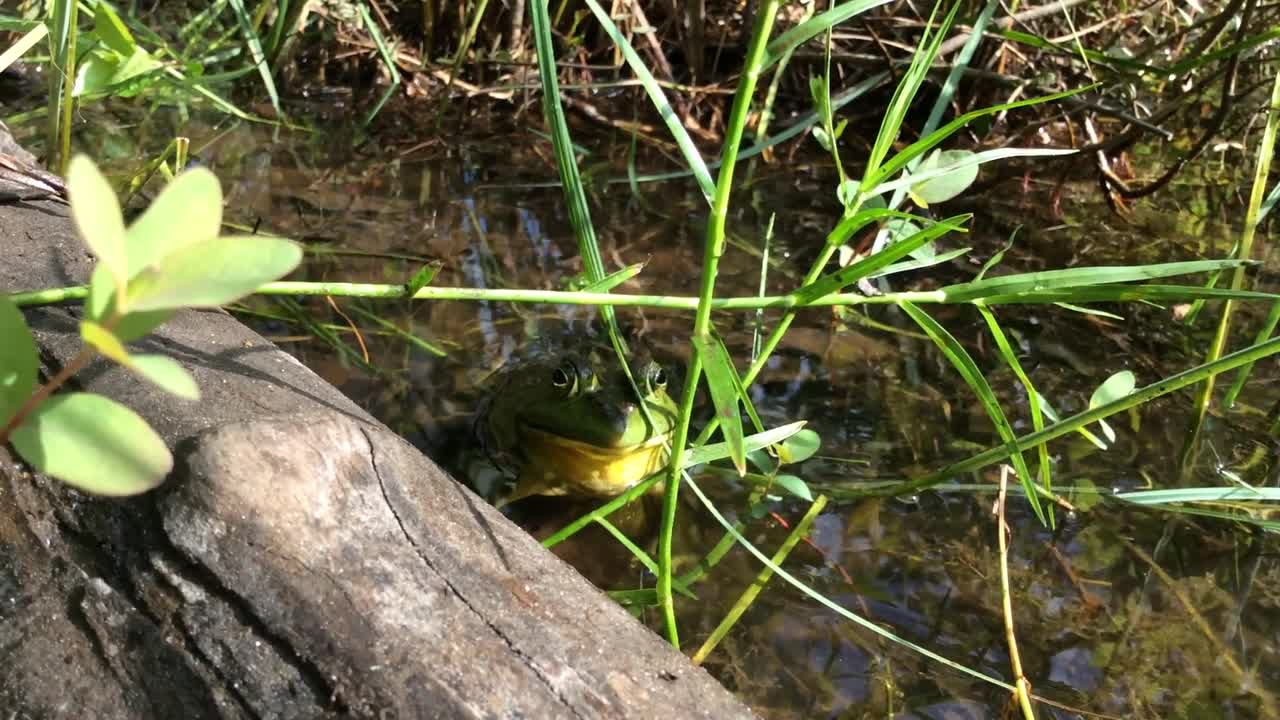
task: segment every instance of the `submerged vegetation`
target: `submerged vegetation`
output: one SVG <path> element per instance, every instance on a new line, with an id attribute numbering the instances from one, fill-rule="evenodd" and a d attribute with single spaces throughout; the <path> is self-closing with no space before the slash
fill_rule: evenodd
<path id="1" fill-rule="evenodd" d="M 1280 114 L 1280 8 L 1248 0 L 1180 7 L 1160 3 L 1050 1 L 1003 16 L 998 2 L 919 3 L 858 0 L 833 5 L 760 3 L 607 8 L 597 3 L 224 2 L 163 3 L 148 12 L 99 2 L 23 2 L 0 26 L 11 34 L 21 96 L 6 121 L 42 146 L 49 169 L 61 168 L 93 107 L 174 117 L 173 126 L 203 114 L 307 138 L 336 114 L 362 146 L 396 148 L 377 157 L 379 178 L 393 177 L 424 147 L 469 152 L 455 134 L 471 125 L 538 138 L 528 170 L 499 169 L 498 181 L 555 171 L 579 257 L 551 274 L 563 287 L 486 287 L 493 278 L 519 277 L 529 258 L 494 251 L 480 270 L 420 245 L 333 248 L 309 241 L 311 278 L 366 258 L 397 263 L 380 284 L 351 269 L 335 282 L 269 282 L 258 291 L 281 302 L 239 306 L 247 318 L 295 324 L 335 362 L 389 388 L 406 384 L 390 367 L 397 357 L 435 357 L 463 339 L 423 335 L 388 308 L 440 300 L 594 307 L 643 413 L 646 377 L 634 377 L 619 307 L 679 312 L 681 384 L 664 388 L 674 402 L 667 466 L 544 538 L 553 547 L 594 526 L 616 539 L 645 573 L 615 594 L 701 663 L 724 651 L 718 674 L 777 715 L 850 711 L 842 664 L 854 664 L 866 717 L 921 714 L 940 697 L 1000 706 L 975 685 L 947 691 L 955 671 L 1006 694 L 1021 716 L 1277 717 L 1280 708 L 1271 692 L 1280 662 L 1264 635 L 1280 592 L 1274 548 L 1279 399 L 1274 388 L 1280 295 L 1259 238 L 1280 191 L 1270 172 Z M 862 443 L 830 438 L 846 426 L 801 415 L 781 417 L 760 385 L 809 321 L 828 337 L 823 348 L 865 328 L 904 343 L 899 372 L 875 350 L 872 383 L 931 375 L 954 394 L 901 399 L 884 413 L 899 427 L 934 424 L 923 434 L 902 432 L 888 477 L 862 478 L 848 468 Z M 842 539 L 822 538 L 823 525 L 879 527 L 886 497 L 918 505 L 939 538 L 909 527 L 871 548 L 907 563 L 916 555 L 966 566 L 970 579 L 943 582 L 983 607 L 999 626 L 946 631 L 944 647 L 901 595 L 888 602 L 841 565 Z M 1018 228 L 1046 219 L 1070 226 L 1086 177 L 1118 222 L 1169 229 L 1142 217 L 1144 198 L 1172 196 L 1163 213 L 1197 191 L 1223 194 L 1233 237 L 1147 252 L 1127 261 L 1107 237 L 1077 238 L 1078 247 L 1026 249 Z M 784 660 L 752 666 L 771 634 L 751 648 L 733 630 L 763 601 L 783 607 L 767 624 L 804 623 L 793 614 L 823 613 L 798 636 L 840 617 L 838 650 L 807 643 L 810 679 L 776 705 L 759 673 L 799 673 Z M 598 216 L 614 183 L 630 190 L 625 231 L 653 218 L 698 231 L 700 252 L 630 266 L 602 249 Z M 1144 450 L 1131 440 L 1169 409 L 1170 395 L 1188 412 L 1176 463 L 1158 460 L 1140 483 L 1091 476 L 1080 458 Z M 1095 337 L 1104 333 L 1126 348 L 1178 333 L 1181 364 L 1133 359 L 1110 373 L 1080 373 L 1073 386 L 1036 365 L 1046 355 L 1083 365 Z M 148 161 L 114 162 L 123 195 L 140 195 L 187 165 L 187 138 L 177 137 Z M 1232 568 L 1183 557 L 1179 582 L 1161 565 L 1172 536 L 1188 526 L 1224 547 Z M 1143 567 L 1141 587 L 1105 620 L 1088 575 L 1127 562 Z M 657 539 L 632 538 L 609 518 L 663 483 Z M 1057 653 L 1030 671 L 1019 643 L 1048 644 L 1039 614 L 1054 615 L 1053 631 L 1090 639 L 1085 658 Z M 1222 460 L 1203 428 L 1217 422 L 1249 429 L 1255 451 L 1246 463 Z M 980 206 L 979 191 L 1007 192 L 1019 183 L 1043 205 L 1011 220 Z M 760 188 L 802 185 L 815 213 L 793 227 Z M 1171 652 L 1194 645 L 1223 660 L 1197 683 L 1180 681 Z M 1057 559 L 1063 586 L 1038 596 L 1037 568 L 1018 567 L 1038 552 Z M 1172 623 L 1139 605 L 1158 583 L 1192 622 Z M 646 190 L 658 181 L 687 183 L 689 204 L 655 209 Z M 696 618 L 702 648 L 692 649 L 681 603 L 718 599 L 716 619 Z M 93 288 L 65 288 L 10 296 L 19 305 L 96 297 Z M 990 446 L 937 449 L 960 415 Z M 750 555 L 747 590 L 725 589 L 720 569 Z M 948 668 L 926 688 L 905 679 L 921 656 Z M 1039 326 L 1089 328 L 1073 337 L 1026 336 Z M 467 197 L 467 224 L 485 242 L 485 220 Z M 413 120 L 422 135 L 396 136 L 397 125 Z M 255 234 L 290 233 L 268 219 Z M 1175 308 L 1177 317 L 1143 315 L 1150 307 Z M 805 696 L 823 696 L 831 707 L 804 707 Z M 1013 226 L 1002 237 L 978 220 Z M 489 157 L 526 160 L 509 147 Z M 104 265 L 112 254 L 89 240 Z M 1119 524 L 1144 522 L 1133 537 Z M 311 306 L 293 296 L 327 296 Z M 956 493 L 973 502 L 956 512 Z"/>

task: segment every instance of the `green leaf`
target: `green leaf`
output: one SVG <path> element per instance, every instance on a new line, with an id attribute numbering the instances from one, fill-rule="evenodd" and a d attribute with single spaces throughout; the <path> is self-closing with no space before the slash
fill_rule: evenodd
<path id="1" fill-rule="evenodd" d="M 791 494 L 801 499 L 812 502 L 813 498 L 812 494 L 806 483 L 799 477 L 792 475 L 780 475 L 773 479 L 776 484 Z"/>
<path id="2" fill-rule="evenodd" d="M 1089 404 L 1090 409 L 1095 408 L 1120 399 L 1131 394 L 1136 386 L 1136 379 L 1133 371 L 1125 370 L 1112 375 L 1098 387 L 1092 395 Z"/>
<path id="3" fill-rule="evenodd" d="M 973 152 L 966 150 L 949 150 L 945 151 L 935 151 L 925 158 L 914 175 L 942 171 L 944 174 L 934 176 L 912 185 L 910 193 L 919 205 L 926 207 L 930 204 L 946 201 L 958 195 L 969 187 L 976 180 L 978 173 L 978 163 L 969 161 L 976 157 Z"/>
<path id="4" fill-rule="evenodd" d="M 1003 410 L 983 374 L 965 348 L 943 326 L 913 303 L 903 302 L 900 306 L 934 342 L 975 393 L 1009 451 L 1009 455 L 1030 505 L 1042 524 L 1049 523 L 1039 500 L 1033 478 L 1021 453 L 1016 448 L 1016 436 Z"/>
<path id="5" fill-rule="evenodd" d="M 72 93 L 74 97 L 83 98 L 104 95 L 148 74 L 160 69 L 164 66 L 142 48 L 135 49 L 132 54 L 125 56 L 104 48 L 97 48 L 87 54 L 78 69 Z"/>
<path id="6" fill-rule="evenodd" d="M 109 330 L 91 321 L 85 320 L 80 325 L 82 339 L 105 356 L 118 363 L 144 379 L 173 394 L 185 399 L 198 400 L 200 394 L 193 378 L 176 360 L 166 356 L 150 354 L 131 355 L 124 346 L 122 340 Z"/>
<path id="7" fill-rule="evenodd" d="M 600 293 L 608 292 L 639 274 L 645 268 L 645 263 L 635 263 L 608 275 L 597 282 L 586 284 L 580 289 L 584 292 Z"/>
<path id="8" fill-rule="evenodd" d="M 858 14 L 887 3 L 891 0 L 852 0 L 837 5 L 790 29 L 768 44 L 760 71 L 761 72 L 779 61 L 786 53 L 826 30 Z"/>
<path id="9" fill-rule="evenodd" d="M 96 494 L 118 496 L 139 494 L 158 486 L 172 469 L 172 456 L 162 440 L 142 418 L 131 410 L 105 397 L 88 393 L 70 393 L 54 396 L 42 404 L 12 433 L 11 442 L 18 453 L 37 470 L 53 476 L 79 489 Z"/>
<path id="10" fill-rule="evenodd" d="M 98 1 L 94 13 L 95 31 L 99 39 L 108 47 L 123 56 L 130 56 L 136 49 L 136 42 L 122 21 L 106 3 Z"/>
<path id="11" fill-rule="evenodd" d="M 705 375 L 717 416 L 721 422 L 720 429 L 728 445 L 731 459 L 740 476 L 746 472 L 746 454 L 739 402 L 735 381 L 737 373 L 725 348 L 715 337 L 708 334 L 694 338 L 694 345 L 702 360 Z"/>
<path id="12" fill-rule="evenodd" d="M 221 227 L 222 209 L 222 195 L 218 179 L 207 168 L 199 167 L 181 174 L 165 187 L 141 217 L 129 227 L 126 233 L 126 242 L 129 258 L 129 278 L 133 279 L 145 268 L 157 263 L 178 249 L 190 244 L 207 241 L 218 236 Z"/>
<path id="13" fill-rule="evenodd" d="M 122 365 L 128 365 L 130 361 L 129 353 L 118 337 L 101 325 L 90 320 L 82 320 L 80 324 L 80 333 L 83 340 L 103 355 Z"/>
<path id="14" fill-rule="evenodd" d="M 1119 283 L 1226 269 L 1248 264 L 1247 261 L 1227 260 L 1210 260 L 1166 263 L 1138 266 L 1091 266 L 1002 276 L 949 286 L 940 289 L 949 302 L 966 302 L 981 298 L 1028 292 L 1040 292 L 1087 286 Z M 1055 300 L 1072 301 L 1074 297 L 1055 298 Z M 1198 288 L 1186 288 L 1187 292 L 1196 292 Z"/>
<path id="15" fill-rule="evenodd" d="M 948 137 L 975 119 L 1002 111 L 1048 102 L 1070 96 L 1093 88 L 1095 86 L 1087 86 L 1081 88 L 1044 96 L 993 106 L 972 111 L 956 118 L 942 127 L 910 145 L 895 155 L 881 166 L 870 168 L 860 186 L 861 191 L 868 196 L 893 190 L 894 184 L 884 183 L 886 179 L 908 165 L 913 160 L 939 144 Z M 1059 155 L 1064 151 L 1056 151 Z"/>
<path id="16" fill-rule="evenodd" d="M 797 421 L 748 436 L 744 440 L 745 449 L 749 452 L 759 450 L 784 441 L 801 430 L 807 422 Z M 686 450 L 682 469 L 729 457 L 729 448 L 726 442 L 711 443 Z"/>
<path id="17" fill-rule="evenodd" d="M 771 474 L 777 470 L 778 463 L 766 449 L 760 448 L 752 450 L 748 450 L 746 454 L 747 460 L 762 473 L 767 475 Z"/>
<path id="18" fill-rule="evenodd" d="M 131 282 L 129 306 L 137 310 L 159 310 L 189 307 L 218 307 L 251 293 L 265 283 L 278 279 L 295 269 L 303 257 L 301 249 L 296 243 L 283 239 L 263 236 L 233 236 L 208 239 L 189 244 L 170 254 Z"/>
<path id="19" fill-rule="evenodd" d="M 1131 371 L 1125 370 L 1113 374 L 1096 389 L 1089 402 L 1089 410 L 1121 399 L 1133 393 L 1136 386 L 1136 380 L 1134 375 Z M 1109 443 L 1115 444 L 1117 434 L 1105 420 L 1099 420 L 1098 424 Z"/>
<path id="20" fill-rule="evenodd" d="M 0 293 L 0 425 L 4 424 L 30 397 L 35 387 L 38 369 L 38 356 L 37 349 L 21 312 L 4 293 Z"/>
<path id="21" fill-rule="evenodd" d="M 959 215 L 939 222 L 912 236 L 887 246 L 879 252 L 849 265 L 798 289 L 793 294 L 798 302 L 807 303 L 835 292 L 898 260 L 950 231 L 968 232 L 961 224 L 969 219 L 972 215 Z"/>
<path id="22" fill-rule="evenodd" d="M 135 373 L 173 395 L 189 400 L 200 400 L 200 392 L 195 380 L 187 370 L 173 358 L 164 355 L 146 354 L 131 355 L 131 361 L 127 367 Z"/>
<path id="23" fill-rule="evenodd" d="M 123 218 L 113 189 L 90 158 L 84 155 L 77 155 L 70 161 L 67 177 L 67 184 L 72 216 L 82 239 L 108 273 L 114 289 L 122 293 L 128 280 L 128 265 L 125 240 L 126 234 Z"/>
<path id="24" fill-rule="evenodd" d="M 821 446 L 821 439 L 816 431 L 805 429 L 799 431 L 779 445 L 779 460 L 786 464 L 799 463 L 813 456 Z"/>
<path id="25" fill-rule="evenodd" d="M 812 130 L 812 135 L 825 152 L 831 152 L 832 148 L 832 139 L 822 127 L 815 126 Z"/>
<path id="26" fill-rule="evenodd" d="M 406 285 L 407 296 L 413 297 L 418 291 L 430 284 L 444 264 L 439 261 L 433 261 L 425 264 L 415 273 Z"/>

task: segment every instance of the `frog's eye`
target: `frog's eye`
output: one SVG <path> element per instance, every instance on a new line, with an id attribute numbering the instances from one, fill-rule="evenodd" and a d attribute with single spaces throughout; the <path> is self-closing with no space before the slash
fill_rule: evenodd
<path id="1" fill-rule="evenodd" d="M 572 395 L 576 390 L 578 382 L 578 373 L 576 368 L 572 362 L 567 361 L 554 370 L 551 378 L 552 386 L 566 395 Z"/>
<path id="2" fill-rule="evenodd" d="M 649 373 L 649 382 L 652 388 L 657 389 L 662 389 L 666 387 L 668 380 L 666 372 L 660 365 L 655 364 L 651 366 Z"/>

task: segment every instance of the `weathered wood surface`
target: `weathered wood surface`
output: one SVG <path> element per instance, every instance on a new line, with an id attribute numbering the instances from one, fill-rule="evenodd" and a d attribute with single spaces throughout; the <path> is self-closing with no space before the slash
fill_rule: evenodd
<path id="1" fill-rule="evenodd" d="M 751 714 L 726 691 L 482 501 L 300 364 L 222 312 L 186 312 L 138 345 L 140 350 L 172 354 L 193 372 L 205 397 L 196 405 L 162 394 L 115 366 L 97 362 L 78 376 L 79 386 L 123 401 L 150 421 L 174 450 L 178 468 L 162 489 L 136 499 L 112 500 L 83 496 L 43 477 L 32 477 L 0 449 L 5 478 L 0 479 L 0 707 L 5 718 L 189 718 L 448 717 L 567 718 L 745 717 Z M 0 204 L 0 292 L 82 283 L 92 261 L 71 230 L 64 207 L 50 203 Z M 45 308 L 27 311 L 48 372 L 69 360 L 79 346 L 73 309 Z"/>

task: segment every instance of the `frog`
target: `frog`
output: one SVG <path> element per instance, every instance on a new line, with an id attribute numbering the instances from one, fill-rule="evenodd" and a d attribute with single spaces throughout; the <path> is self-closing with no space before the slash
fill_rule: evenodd
<path id="1" fill-rule="evenodd" d="M 671 436 L 679 411 L 668 392 L 669 372 L 644 348 L 637 348 L 627 360 L 635 386 L 627 378 L 615 352 L 608 346 L 584 343 L 577 346 L 524 359 L 498 371 L 487 384 L 491 391 L 476 418 L 475 431 L 486 454 L 504 475 L 514 479 L 514 486 L 498 495 L 494 502 L 499 508 L 531 496 L 568 496 L 600 499 L 618 496 L 667 464 Z"/>

